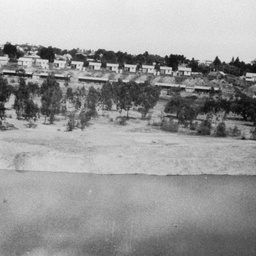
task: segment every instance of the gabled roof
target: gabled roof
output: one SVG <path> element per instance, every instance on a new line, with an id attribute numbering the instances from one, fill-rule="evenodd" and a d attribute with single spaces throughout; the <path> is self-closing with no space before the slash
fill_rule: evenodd
<path id="1" fill-rule="evenodd" d="M 247 74 L 246 72 L 246 77 L 256 77 L 256 73 L 252 73 L 248 72 Z"/>
<path id="2" fill-rule="evenodd" d="M 32 62 L 33 61 L 32 58 L 22 57 L 21 57 L 17 60 L 20 61 L 28 61 Z"/>
<path id="3" fill-rule="evenodd" d="M 83 62 L 81 61 L 71 61 L 71 64 L 82 64 L 83 66 Z"/>
<path id="4" fill-rule="evenodd" d="M 97 66 L 102 64 L 99 62 L 89 62 L 89 65 L 94 65 Z"/>
<path id="5" fill-rule="evenodd" d="M 160 70 L 172 70 L 172 67 L 160 66 Z"/>
<path id="6" fill-rule="evenodd" d="M 146 68 L 151 69 L 149 68 L 154 68 L 154 66 L 152 65 L 142 65 L 142 68 Z"/>
<path id="7" fill-rule="evenodd" d="M 138 65 L 130 64 L 124 64 L 125 67 L 136 67 Z"/>
<path id="8" fill-rule="evenodd" d="M 191 68 L 180 66 L 178 67 L 178 71 L 190 71 L 191 73 Z"/>

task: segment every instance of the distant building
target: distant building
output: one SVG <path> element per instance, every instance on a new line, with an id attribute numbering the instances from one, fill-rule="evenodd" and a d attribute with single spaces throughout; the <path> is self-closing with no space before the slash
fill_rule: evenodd
<path id="1" fill-rule="evenodd" d="M 64 60 L 54 60 L 53 66 L 55 67 L 53 68 L 59 68 L 59 69 L 67 67 L 66 66 L 66 61 Z"/>
<path id="2" fill-rule="evenodd" d="M 89 64 L 88 68 L 91 70 L 101 70 L 101 63 L 99 62 L 89 62 Z"/>
<path id="3" fill-rule="evenodd" d="M 7 56 L 0 56 L 0 66 L 7 65 L 9 60 L 9 57 Z"/>
<path id="4" fill-rule="evenodd" d="M 83 68 L 84 63 L 80 61 L 72 61 L 71 64 L 71 69 L 73 69 L 80 70 L 80 72 Z"/>
<path id="5" fill-rule="evenodd" d="M 28 68 L 32 67 L 32 66 L 34 62 L 32 58 L 22 57 L 18 59 L 18 65 L 25 67 L 23 68 Z"/>
<path id="6" fill-rule="evenodd" d="M 192 72 L 191 68 L 180 66 L 178 68 L 178 75 L 181 76 L 191 76 L 191 70 Z"/>
<path id="7" fill-rule="evenodd" d="M 45 69 L 49 69 L 49 60 L 45 59 L 36 59 L 36 65 L 41 66 L 41 68 Z"/>
<path id="8" fill-rule="evenodd" d="M 252 82 L 256 81 L 256 73 L 246 73 L 245 78 L 246 81 L 252 81 Z"/>
<path id="9" fill-rule="evenodd" d="M 172 67 L 160 67 L 160 74 L 163 75 L 172 75 L 173 74 Z"/>
<path id="10" fill-rule="evenodd" d="M 23 58 L 29 58 L 33 60 L 34 62 L 35 63 L 37 59 L 41 59 L 42 58 L 38 55 L 33 53 L 34 54 L 28 55 L 24 55 Z"/>
<path id="11" fill-rule="evenodd" d="M 208 78 L 211 79 L 221 79 L 227 76 L 226 75 L 224 72 L 220 71 L 215 71 L 217 72 L 211 72 L 208 74 Z"/>
<path id="12" fill-rule="evenodd" d="M 120 65 L 117 64 L 107 63 L 107 70 L 113 71 L 117 73 L 118 73 L 118 66 Z"/>
<path id="13" fill-rule="evenodd" d="M 154 73 L 154 69 L 155 69 L 153 65 L 142 65 L 142 73 L 149 74 L 153 74 Z"/>
<path id="14" fill-rule="evenodd" d="M 213 62 L 214 61 L 209 60 L 205 60 L 204 63 L 206 66 L 210 66 Z"/>
<path id="15" fill-rule="evenodd" d="M 136 72 L 136 68 L 137 66 L 136 65 L 128 64 L 124 64 L 124 71 L 129 72 L 135 73 Z"/>

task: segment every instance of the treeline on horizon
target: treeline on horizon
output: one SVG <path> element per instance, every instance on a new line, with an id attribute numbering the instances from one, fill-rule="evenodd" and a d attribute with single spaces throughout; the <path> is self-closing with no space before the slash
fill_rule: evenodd
<path id="1" fill-rule="evenodd" d="M 133 64 L 138 66 L 139 69 L 143 65 L 155 65 L 156 70 L 160 70 L 160 66 L 166 66 L 171 67 L 175 71 L 177 70 L 179 65 L 185 65 L 191 68 L 193 72 L 199 72 L 206 74 L 212 71 L 222 71 L 230 75 L 239 76 L 245 75 L 247 72 L 256 73 L 256 59 L 247 64 L 243 61 L 240 61 L 239 57 L 235 58 L 233 57 L 229 63 L 222 61 L 216 56 L 210 65 L 203 63 L 199 63 L 199 61 L 194 58 L 190 59 L 186 58 L 184 55 L 174 54 L 167 55 L 164 57 L 155 54 L 151 54 L 146 51 L 144 53 L 135 55 L 120 51 L 116 52 L 110 50 L 100 49 L 93 51 L 90 50 L 82 51 L 78 49 L 67 50 L 67 49 L 62 50 L 62 49 L 50 46 L 49 47 L 39 46 L 37 48 L 39 56 L 43 59 L 48 59 L 50 63 L 55 60 L 55 55 L 71 54 L 73 61 L 83 61 L 86 68 L 89 64 L 88 58 L 101 62 L 103 68 L 106 67 L 106 63 L 118 63 L 121 68 L 125 64 Z M 7 42 L 4 46 L 0 55 L 7 54 L 13 61 L 16 58 L 22 57 L 25 53 L 18 50 L 17 46 L 23 47 L 28 52 L 32 50 L 34 47 L 26 44 L 22 45 L 13 45 Z"/>

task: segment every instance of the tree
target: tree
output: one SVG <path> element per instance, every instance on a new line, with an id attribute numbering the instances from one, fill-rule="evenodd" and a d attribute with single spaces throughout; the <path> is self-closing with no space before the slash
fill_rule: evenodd
<path id="1" fill-rule="evenodd" d="M 9 85 L 7 79 L 4 79 L 3 76 L 0 76 L 0 115 L 1 121 L 4 118 L 5 114 L 5 110 L 6 110 L 5 106 L 5 102 L 7 102 L 9 98 L 13 91 L 13 90 L 12 86 Z"/>
<path id="2" fill-rule="evenodd" d="M 14 106 L 15 112 L 16 110 L 17 119 L 20 119 L 21 117 L 25 117 L 25 103 L 29 100 L 30 96 L 29 90 L 24 78 L 19 77 L 19 85 L 17 89 L 14 92 L 15 97 Z"/>
<path id="3" fill-rule="evenodd" d="M 62 97 L 62 92 L 60 88 L 59 84 L 53 77 L 49 76 L 44 81 L 41 87 L 41 95 L 42 93 L 41 102 L 42 103 L 41 112 L 44 116 L 45 114 L 45 120 L 46 122 L 46 117 L 49 117 L 50 124 L 53 124 L 55 114 L 58 114 L 60 110 L 60 104 Z"/>
<path id="4" fill-rule="evenodd" d="M 10 57 L 8 58 L 13 58 L 17 57 L 17 50 L 16 46 L 11 44 L 12 43 L 7 42 L 4 46 L 3 50 L 4 54 L 6 54 Z"/>
<path id="5" fill-rule="evenodd" d="M 106 83 L 102 86 L 100 96 L 100 100 L 102 105 L 102 109 L 107 110 L 111 110 L 112 106 L 113 92 L 112 84 L 109 82 Z"/>
<path id="6" fill-rule="evenodd" d="M 66 93 L 66 99 L 73 100 L 74 95 L 73 92 L 72 88 L 68 87 Z"/>
<path id="7" fill-rule="evenodd" d="M 135 91 L 134 98 L 135 105 L 140 105 L 141 107 L 142 118 L 145 118 L 149 111 L 151 109 L 155 106 L 159 98 L 161 89 L 157 86 L 152 86 L 147 80 L 145 83 L 141 84 L 139 84 L 139 92 L 138 94 L 136 89 Z"/>
<path id="8" fill-rule="evenodd" d="M 50 45 L 48 48 L 44 47 L 43 46 L 39 52 L 39 56 L 43 59 L 47 59 L 50 61 L 48 62 L 53 62 L 55 58 L 55 54 L 53 49 Z"/>
<path id="9" fill-rule="evenodd" d="M 89 91 L 87 97 L 87 108 L 92 111 L 93 115 L 97 115 L 96 107 L 99 100 L 100 93 L 92 86 L 89 89 Z"/>
<path id="10" fill-rule="evenodd" d="M 38 91 L 38 84 L 29 82 L 27 85 L 23 77 L 19 79 L 19 84 L 18 88 L 14 91 L 15 97 L 14 108 L 16 111 L 17 118 L 19 119 L 22 117 L 28 120 L 32 118 L 36 119 L 39 109 L 37 105 L 33 101 L 33 97 Z"/>
<path id="11" fill-rule="evenodd" d="M 179 123 L 184 124 L 186 125 L 188 121 L 191 124 L 196 118 L 199 112 L 200 108 L 196 102 L 196 99 L 191 97 L 183 98 L 180 96 L 175 96 L 166 104 L 164 112 L 169 113 L 176 113 Z"/>
<path id="12" fill-rule="evenodd" d="M 124 110 L 127 112 L 127 118 L 129 118 L 129 111 L 130 109 L 133 105 L 133 99 L 130 88 L 131 84 L 135 82 L 124 83 L 120 78 L 118 81 L 118 82 L 113 83 L 114 95 L 114 100 L 116 104 L 117 110 L 120 110 L 121 113 L 123 109 Z"/>
<path id="13" fill-rule="evenodd" d="M 219 56 L 216 56 L 213 62 L 215 69 L 215 70 L 219 70 L 219 69 L 221 62 L 219 58 L 217 57 Z"/>

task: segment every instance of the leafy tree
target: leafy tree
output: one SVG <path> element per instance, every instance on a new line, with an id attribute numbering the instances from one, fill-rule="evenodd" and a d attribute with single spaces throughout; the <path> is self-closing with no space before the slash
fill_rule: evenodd
<path id="1" fill-rule="evenodd" d="M 3 76 L 0 76 L 0 115 L 1 121 L 4 117 L 6 108 L 5 107 L 5 101 L 6 103 L 9 99 L 9 98 L 13 91 L 13 87 L 10 85 L 8 83 L 7 79 L 4 79 Z"/>
<path id="2" fill-rule="evenodd" d="M 17 57 L 17 50 L 16 46 L 11 44 L 12 43 L 7 42 L 4 46 L 3 50 L 4 54 L 6 54 L 10 57 L 8 58 L 13 58 Z"/>
<path id="3" fill-rule="evenodd" d="M 14 91 L 15 97 L 14 108 L 16 112 L 18 120 L 22 117 L 28 120 L 32 118 L 36 119 L 39 109 L 37 105 L 33 101 L 33 97 L 38 91 L 38 84 L 34 83 L 28 83 L 27 85 L 23 77 L 19 79 L 19 84 L 18 88 Z"/>
<path id="4" fill-rule="evenodd" d="M 87 97 L 87 108 L 92 111 L 93 115 L 96 115 L 97 114 L 96 107 L 99 100 L 100 93 L 92 86 L 89 89 L 89 91 Z"/>
<path id="5" fill-rule="evenodd" d="M 214 66 L 216 70 L 219 70 L 219 68 L 221 64 L 221 62 L 219 58 L 217 57 L 219 56 L 216 56 L 213 62 Z"/>
<path id="6" fill-rule="evenodd" d="M 187 59 L 183 56 L 185 55 L 177 55 L 171 54 L 169 57 L 168 62 L 168 66 L 172 67 L 175 72 L 177 70 L 179 65 L 187 62 Z"/>
<path id="7" fill-rule="evenodd" d="M 216 136 L 221 137 L 226 137 L 227 135 L 226 125 L 225 122 L 220 122 L 222 123 L 219 123 L 216 129 Z"/>
<path id="8" fill-rule="evenodd" d="M 29 92 L 33 95 L 40 94 L 40 89 L 38 83 L 30 82 L 28 82 L 28 88 Z"/>
<path id="9" fill-rule="evenodd" d="M 14 108 L 16 112 L 17 118 L 18 119 L 22 118 L 20 117 L 25 117 L 25 112 L 24 114 L 25 108 L 25 103 L 29 100 L 30 96 L 29 89 L 26 83 L 24 78 L 20 78 L 19 80 L 19 84 L 18 88 L 14 91 L 15 97 Z"/>
<path id="10" fill-rule="evenodd" d="M 182 97 L 177 95 L 177 96 L 172 97 L 168 103 L 166 104 L 164 112 L 169 113 L 176 113 L 179 123 L 187 125 L 187 121 L 188 122 L 191 124 L 196 118 L 199 112 L 200 108 L 196 102 L 195 98 L 191 98 L 187 97 L 188 98 L 182 98 Z"/>
<path id="11" fill-rule="evenodd" d="M 54 120 L 54 116 L 59 113 L 60 109 L 60 104 L 62 97 L 62 92 L 59 83 L 52 77 L 50 76 L 46 78 L 42 84 L 41 89 L 41 95 L 42 93 L 41 102 L 42 103 L 41 112 L 44 116 L 45 114 L 45 122 L 47 117 L 49 117 L 50 124 L 52 124 Z"/>
<path id="12" fill-rule="evenodd" d="M 113 83 L 114 95 L 114 100 L 116 104 L 117 110 L 120 110 L 121 113 L 123 109 L 124 110 L 127 112 L 127 118 L 129 118 L 129 111 L 133 105 L 133 96 L 130 89 L 131 82 L 127 83 L 123 83 L 122 79 L 117 82 Z"/>
<path id="13" fill-rule="evenodd" d="M 25 101 L 25 110 L 24 108 L 25 119 L 28 120 L 32 118 L 35 120 L 37 117 L 39 112 L 39 108 L 37 104 L 34 103 L 32 99 L 30 99 Z"/>
<path id="14" fill-rule="evenodd" d="M 68 87 L 66 93 L 66 99 L 73 100 L 74 95 L 73 92 L 72 88 Z"/>
<path id="15" fill-rule="evenodd" d="M 106 83 L 102 86 L 100 96 L 100 100 L 102 104 L 102 108 L 105 110 L 111 110 L 112 106 L 113 92 L 112 84 L 109 82 Z"/>
<path id="16" fill-rule="evenodd" d="M 135 102 L 136 104 L 141 106 L 142 119 L 143 118 L 145 118 L 149 111 L 151 109 L 155 106 L 159 98 L 161 89 L 157 86 L 152 86 L 147 80 L 145 83 L 141 84 L 139 84 L 139 91 L 140 91 L 137 95 L 136 91 L 138 90 L 135 91 Z"/>
<path id="17" fill-rule="evenodd" d="M 48 62 L 53 62 L 55 58 L 55 55 L 54 50 L 50 45 L 48 48 L 44 47 L 43 46 L 39 52 L 39 56 L 43 59 L 47 59 L 50 61 Z"/>
<path id="18" fill-rule="evenodd" d="M 81 130 L 83 130 L 90 120 L 93 115 L 94 115 L 93 111 L 84 109 L 80 112 L 79 117 L 81 126 Z"/>

